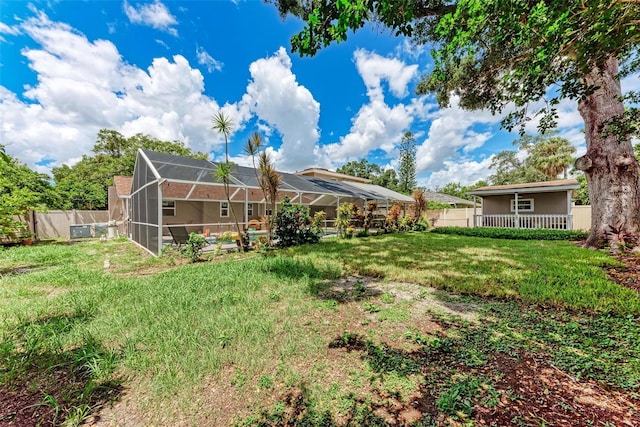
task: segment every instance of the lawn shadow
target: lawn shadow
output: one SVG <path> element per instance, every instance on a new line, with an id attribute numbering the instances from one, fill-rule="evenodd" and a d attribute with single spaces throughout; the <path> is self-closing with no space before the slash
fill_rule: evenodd
<path id="1" fill-rule="evenodd" d="M 315 282 L 309 285 L 309 292 L 313 295 L 323 300 L 333 300 L 339 303 L 357 302 L 370 299 L 370 298 L 382 295 L 383 293 L 376 285 L 373 278 L 356 276 L 350 276 L 337 280 L 327 280 Z"/>

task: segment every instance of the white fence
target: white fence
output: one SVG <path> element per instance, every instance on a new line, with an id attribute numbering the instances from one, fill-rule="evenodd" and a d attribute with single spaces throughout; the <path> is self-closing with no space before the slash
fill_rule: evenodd
<path id="1" fill-rule="evenodd" d="M 570 218 L 566 215 L 520 215 L 520 228 L 565 228 L 567 221 L 570 223 L 569 229 L 580 230 L 589 230 L 591 222 L 591 206 L 576 206 L 572 207 L 572 214 Z M 466 227 L 470 228 L 474 226 L 474 208 L 457 208 L 455 209 L 427 210 L 427 215 L 433 227 Z M 477 217 L 476 221 L 477 226 L 506 227 L 511 227 L 515 226 L 515 215 L 481 215 L 481 210 L 479 207 L 476 211 Z"/>
<path id="2" fill-rule="evenodd" d="M 572 215 L 548 214 L 522 214 L 517 215 L 509 214 L 493 214 L 491 215 L 475 215 L 474 225 L 477 227 L 490 227 L 513 228 L 536 229 L 542 228 L 547 229 L 572 229 Z"/>

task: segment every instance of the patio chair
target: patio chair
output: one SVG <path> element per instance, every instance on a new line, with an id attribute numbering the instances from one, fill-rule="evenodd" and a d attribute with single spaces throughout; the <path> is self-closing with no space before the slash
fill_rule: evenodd
<path id="1" fill-rule="evenodd" d="M 256 219 L 251 219 L 250 221 L 249 219 L 247 226 L 248 228 L 252 228 L 255 230 L 261 230 L 262 224 L 262 223 L 260 220 Z"/>
<path id="2" fill-rule="evenodd" d="M 179 246 L 186 244 L 188 242 L 190 233 L 187 230 L 185 226 L 168 226 L 169 231 L 175 244 Z"/>

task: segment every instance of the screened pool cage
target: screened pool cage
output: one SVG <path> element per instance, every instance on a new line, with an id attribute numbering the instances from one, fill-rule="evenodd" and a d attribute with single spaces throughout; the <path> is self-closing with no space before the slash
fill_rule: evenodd
<path id="1" fill-rule="evenodd" d="M 242 229 L 260 228 L 262 216 L 271 214 L 258 183 L 258 175 L 253 168 L 233 165 L 231 170 L 230 187 L 230 205 L 227 200 L 222 182 L 217 179 L 217 166 L 212 162 L 139 149 L 133 179 L 129 206 L 130 238 L 135 242 L 153 254 L 160 254 L 163 247 L 171 242 L 168 226 L 185 226 L 189 232 L 197 232 L 207 236 L 235 230 L 234 212 Z M 351 202 L 362 208 L 370 201 L 376 201 L 380 210 L 387 211 L 395 202 L 410 203 L 413 198 L 376 185 L 330 180 L 281 172 L 282 182 L 278 194 L 278 201 L 288 196 L 293 203 L 300 203 L 309 207 L 312 214 L 323 210 L 327 215 L 325 226 L 330 228 L 334 221 L 340 203 Z"/>

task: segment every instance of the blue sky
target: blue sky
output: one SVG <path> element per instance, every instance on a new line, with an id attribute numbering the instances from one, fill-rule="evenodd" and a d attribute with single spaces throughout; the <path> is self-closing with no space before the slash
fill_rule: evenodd
<path id="1" fill-rule="evenodd" d="M 431 67 L 428 48 L 413 49 L 408 40 L 391 36 L 388 32 L 366 28 L 351 36 L 347 42 L 326 48 L 313 58 L 302 58 L 290 52 L 290 37 L 303 27 L 297 18 L 280 19 L 275 7 L 257 0 L 237 1 L 37 1 L 29 2 L 0 0 L 0 85 L 1 141 L 8 153 L 44 173 L 61 164 L 73 164 L 92 148 L 99 128 L 115 129 L 128 136 L 141 132 L 166 140 L 181 140 L 195 150 L 210 152 L 214 161 L 224 154 L 223 139 L 211 130 L 211 119 L 220 109 L 231 118 L 235 126 L 229 149 L 236 162 L 247 165 L 241 149 L 250 134 L 258 130 L 269 143 L 269 149 L 281 171 L 297 171 L 313 165 L 333 169 L 348 161 L 364 158 L 389 168 L 397 165 L 397 146 L 404 131 L 411 130 L 418 139 L 418 184 L 433 188 L 453 181 L 470 184 L 487 177 L 492 154 L 511 147 L 516 135 L 499 130 L 500 118 L 483 111 L 465 112 L 455 106 L 440 110 L 432 96 L 417 96 L 413 93 L 421 75 Z M 562 103 L 559 130 L 583 152 L 582 122 L 572 101 Z M 637 79 L 625 83 L 628 91 L 637 86 Z"/>

